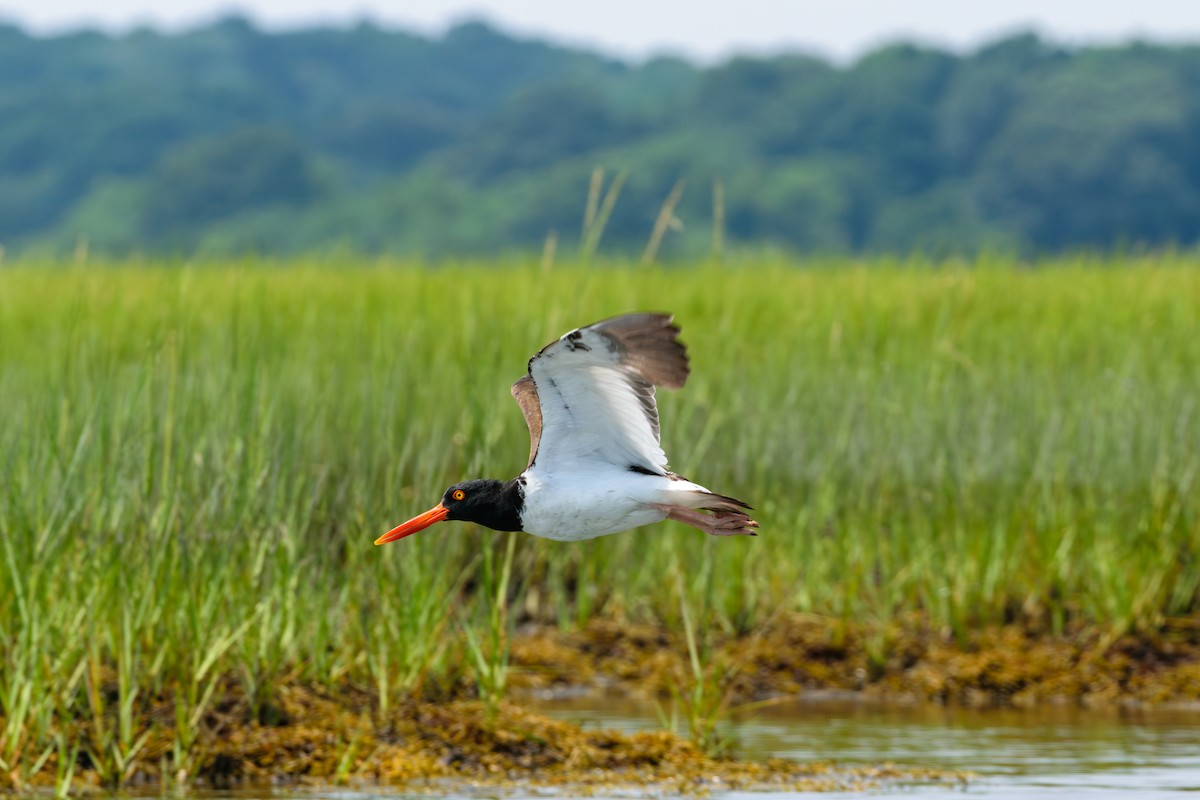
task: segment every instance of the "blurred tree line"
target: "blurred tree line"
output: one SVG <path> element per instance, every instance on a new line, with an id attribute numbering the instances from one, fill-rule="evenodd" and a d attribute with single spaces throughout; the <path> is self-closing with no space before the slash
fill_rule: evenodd
<path id="1" fill-rule="evenodd" d="M 1200 235 L 1200 48 L 1145 45 L 1065 50 L 1031 35 L 1012 36 L 963 56 L 905 44 L 883 48 L 843 67 L 803 55 L 736 59 L 706 68 L 668 57 L 632 65 L 580 50 L 512 38 L 482 23 L 462 24 L 436 39 L 366 25 L 269 34 L 234 16 L 190 32 L 168 35 L 145 29 L 118 36 L 85 31 L 41 39 L 0 24 L 0 245 L 11 250 L 88 247 L 109 252 L 288 252 L 339 248 L 441 255 L 538 248 L 552 230 L 563 247 L 578 241 L 596 167 L 606 169 L 601 195 L 618 175 L 619 196 L 604 220 L 602 250 L 637 250 L 644 245 L 670 191 L 684 181 L 663 251 L 680 256 L 705 252 L 713 241 L 821 252 L 1031 250 L 1195 243 Z"/>

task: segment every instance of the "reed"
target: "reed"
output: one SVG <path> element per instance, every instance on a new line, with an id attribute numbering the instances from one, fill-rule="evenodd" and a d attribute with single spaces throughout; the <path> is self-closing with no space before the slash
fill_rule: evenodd
<path id="1" fill-rule="evenodd" d="M 681 178 L 675 184 L 662 205 L 658 214 L 646 247 L 642 255 L 642 263 L 649 265 L 655 262 L 664 237 L 669 228 L 682 226 L 674 212 L 682 197 L 686 182 Z"/>
<path id="2" fill-rule="evenodd" d="M 628 175 L 627 171 L 618 171 L 612 179 L 601 200 L 601 191 L 604 185 L 605 171 L 597 166 L 593 173 L 589 189 L 580 241 L 579 254 L 580 265 L 589 263 L 595 255 L 608 221 L 614 209 Z"/>

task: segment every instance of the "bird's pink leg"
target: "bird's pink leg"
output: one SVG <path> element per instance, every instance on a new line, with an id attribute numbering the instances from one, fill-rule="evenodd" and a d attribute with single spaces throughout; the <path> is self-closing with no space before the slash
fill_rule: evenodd
<path id="1" fill-rule="evenodd" d="M 653 507 L 665 512 L 668 518 L 699 529 L 710 535 L 719 536 L 746 535 L 758 535 L 754 529 L 758 527 L 758 523 L 746 514 L 739 511 L 716 511 L 711 514 L 705 514 L 700 511 L 683 506 L 663 504 L 653 504 Z"/>

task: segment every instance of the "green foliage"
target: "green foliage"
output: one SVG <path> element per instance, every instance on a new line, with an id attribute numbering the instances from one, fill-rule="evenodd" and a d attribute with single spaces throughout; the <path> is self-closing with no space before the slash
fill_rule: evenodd
<path id="1" fill-rule="evenodd" d="M 1137 50 L 1086 52 L 1031 87 L 990 150 L 983 156 L 979 178 L 984 209 L 1009 220 L 1031 240 L 1054 248 L 1090 244 L 1109 246 L 1124 240 L 1195 241 L 1200 232 L 1200 188 L 1193 170 L 1196 113 L 1195 90 L 1166 55 Z M 1078 202 L 1088 196 L 1105 198 L 1103 203 Z"/>
<path id="2" fill-rule="evenodd" d="M 285 134 L 270 130 L 245 129 L 228 136 L 189 143 L 167 154 L 151 178 L 144 206 L 144 230 L 148 241 L 169 239 L 177 231 L 200 227 L 253 210 L 274 205 L 303 206 L 314 200 L 318 190 L 303 150 Z"/>
<path id="3" fill-rule="evenodd" d="M 89 32 L 38 39 L 6 26 L 0 37 L 0 243 L 8 250 L 71 251 L 84 242 L 95 252 L 221 254 L 359 251 L 434 256 L 539 250 L 550 232 L 571 247 L 595 168 L 629 176 L 606 226 L 602 253 L 632 254 L 645 248 L 664 201 L 678 181 L 687 184 L 660 249 L 664 257 L 684 259 L 706 253 L 713 238 L 713 186 L 722 185 L 726 214 L 719 238 L 731 248 L 768 245 L 813 253 L 1046 251 L 1196 243 L 1200 232 L 1200 48 L 1141 45 L 1069 50 L 1022 33 L 963 56 L 909 45 L 888 46 L 841 67 L 807 56 L 739 58 L 705 68 L 664 57 L 632 66 L 576 50 L 512 38 L 481 23 L 465 23 L 436 40 L 372 27 L 266 33 L 237 17 L 170 36 L 145 30 L 115 37 Z"/>

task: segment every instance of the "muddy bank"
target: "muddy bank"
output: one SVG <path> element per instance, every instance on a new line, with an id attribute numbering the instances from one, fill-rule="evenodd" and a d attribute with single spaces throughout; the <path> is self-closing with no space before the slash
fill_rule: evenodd
<path id="1" fill-rule="evenodd" d="M 208 716 L 196 750 L 195 775 L 170 773 L 171 738 L 165 724 L 150 737 L 124 787 L 182 784 L 215 788 L 292 785 L 392 786 L 429 794 L 460 793 L 464 785 L 496 789 L 567 788 L 577 791 L 650 787 L 656 792 L 701 794 L 719 790 L 760 788 L 801 791 L 859 790 L 895 783 L 963 783 L 967 777 L 959 773 L 892 766 L 844 767 L 826 763 L 798 763 L 781 759 L 751 761 L 707 756 L 689 742 L 667 732 L 627 734 L 585 729 L 531 713 L 511 703 L 490 708 L 477 701 L 408 703 L 381 717 L 368 695 L 351 690 L 333 695 L 294 685 L 277 690 L 274 725 L 262 725 L 232 687 L 230 697 Z M 104 789 L 83 755 L 73 791 Z M 52 786 L 56 764 L 25 786 Z"/>
<path id="2" fill-rule="evenodd" d="M 1157 633 L 1110 638 L 1098 629 L 1081 626 L 1056 636 L 1013 625 L 976 631 L 961 641 L 927 626 L 918 619 L 881 628 L 848 625 L 814 617 L 797 615 L 778 619 L 770 628 L 748 635 L 710 635 L 708 646 L 700 648 L 707 680 L 734 705 L 818 690 L 853 691 L 869 698 L 905 702 L 957 703 L 972 706 L 1025 706 L 1041 703 L 1067 703 L 1095 706 L 1124 703 L 1147 704 L 1186 704 L 1200 702 L 1200 618 L 1175 620 Z M 597 621 L 572 634 L 546 628 L 526 630 L 513 644 L 513 684 L 523 689 L 554 693 L 579 689 L 634 691 L 663 698 L 695 682 L 684 637 L 661 628 Z"/>
<path id="3" fill-rule="evenodd" d="M 623 734 L 593 730 L 544 718 L 513 702 L 490 707 L 472 697 L 474 684 L 467 673 L 429 695 L 382 710 L 373 689 L 355 682 L 326 688 L 280 680 L 267 703 L 250 704 L 236 675 L 222 682 L 200 721 L 193 746 L 182 761 L 176 752 L 176 700 L 169 689 L 143 699 L 131 732 L 140 745 L 121 782 L 125 786 L 154 785 L 247 786 L 267 784 L 385 785 L 438 794 L 456 791 L 464 783 L 492 787 L 591 787 L 654 786 L 656 791 L 697 792 L 734 788 L 849 789 L 889 782 L 961 781 L 961 775 L 889 766 L 854 768 L 779 760 L 748 761 L 710 755 L 688 740 L 666 732 Z M 1200 626 L 1181 619 L 1151 635 L 1107 638 L 1100 631 L 1083 627 L 1050 637 L 1018 626 L 980 630 L 960 641 L 913 621 L 884 628 L 846 625 L 799 615 L 777 618 L 771 627 L 750 635 L 721 635 L 708 630 L 694 667 L 684 637 L 663 628 L 596 621 L 571 634 L 543 627 L 520 630 L 511 646 L 510 698 L 592 691 L 668 699 L 686 722 L 690 702 L 700 718 L 717 719 L 733 708 L 774 698 L 834 691 L 870 699 L 983 706 L 1165 704 L 1200 703 Z M 87 742 L 98 741 L 95 719 L 76 719 L 64 733 L 83 745 L 74 755 L 74 789 L 104 788 Z M 0 786 L 50 786 L 64 771 L 50 753 L 35 776 L 0 775 Z M 115 675 L 99 679 L 100 691 L 116 698 Z"/>

